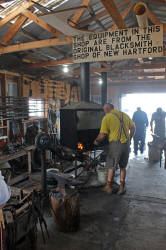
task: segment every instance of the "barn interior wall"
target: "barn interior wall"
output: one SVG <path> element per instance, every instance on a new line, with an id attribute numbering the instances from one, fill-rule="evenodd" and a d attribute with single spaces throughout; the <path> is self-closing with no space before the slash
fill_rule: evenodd
<path id="1" fill-rule="evenodd" d="M 61 81 L 54 81 L 46 79 L 41 81 L 39 80 L 33 80 L 29 77 L 25 76 L 22 76 L 16 73 L 11 73 L 13 72 L 6 73 L 0 72 L 1 91 L 3 96 L 9 96 L 7 95 L 14 96 L 26 97 L 37 98 L 41 98 L 45 100 L 49 100 L 53 98 L 57 99 L 62 100 L 65 102 L 63 103 L 68 103 L 71 95 L 71 101 L 74 102 L 78 101 L 80 97 L 80 91 L 75 88 L 72 89 L 71 94 L 70 93 L 70 89 L 71 87 L 69 83 Z M 31 91 L 31 96 L 30 94 Z"/>
<path id="2" fill-rule="evenodd" d="M 145 83 L 139 82 L 141 83 L 136 83 L 120 84 L 116 86 L 109 86 L 108 89 L 108 96 L 109 98 L 115 106 L 117 108 L 121 108 L 120 103 L 120 99 L 123 94 L 130 93 L 161 93 L 166 92 L 166 83 L 164 82 Z"/>
<path id="3" fill-rule="evenodd" d="M 132 93 L 162 93 L 166 92 L 166 82 L 159 82 L 155 81 L 157 82 L 140 82 L 134 83 L 136 82 L 128 83 L 120 83 L 120 82 L 113 85 L 108 85 L 107 99 L 114 104 L 115 108 L 121 108 L 120 103 L 120 99 L 123 94 Z M 92 95 L 97 96 L 97 95 L 100 96 L 101 94 L 101 86 L 93 85 L 92 90 Z"/>

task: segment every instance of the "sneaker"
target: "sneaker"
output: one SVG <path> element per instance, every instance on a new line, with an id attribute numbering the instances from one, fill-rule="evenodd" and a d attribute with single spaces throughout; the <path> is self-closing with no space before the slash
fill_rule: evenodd
<path id="1" fill-rule="evenodd" d="M 126 191 L 125 186 L 126 185 L 122 183 L 120 184 L 120 188 L 118 194 L 119 195 L 123 195 Z"/>
<path id="2" fill-rule="evenodd" d="M 112 190 L 111 184 L 107 183 L 105 187 L 104 186 L 103 191 L 109 194 L 112 194 L 113 191 Z"/>

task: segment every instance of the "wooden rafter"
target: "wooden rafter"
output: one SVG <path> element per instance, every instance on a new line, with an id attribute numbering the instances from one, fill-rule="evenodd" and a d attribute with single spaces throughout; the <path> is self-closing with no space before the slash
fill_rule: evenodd
<path id="1" fill-rule="evenodd" d="M 28 10 L 24 10 L 23 9 L 22 14 L 40 26 L 44 29 L 51 33 L 56 37 L 58 37 L 60 33 L 60 31 L 59 31 L 50 25 L 48 24 L 44 21 L 38 17 L 33 13 Z"/>
<path id="2" fill-rule="evenodd" d="M 24 2 L 23 4 L 22 4 L 17 8 L 9 14 L 4 18 L 0 20 L 0 28 L 10 21 L 12 20 L 19 15 L 20 15 L 23 9 L 27 9 L 33 5 L 34 3 L 33 2 L 36 2 L 40 1 L 38 0 L 32 0 L 34 1 L 32 2 L 31 3 L 31 1 Z"/>
<path id="3" fill-rule="evenodd" d="M 5 47 L 0 47 L 0 54 L 4 54 L 9 53 L 21 51 L 33 49 L 40 48 L 55 46 L 70 44 L 72 43 L 72 38 L 68 37 L 67 36 L 66 40 L 62 41 L 56 38 L 44 40 L 36 41 L 35 42 L 21 43 L 16 45 L 12 45 Z"/>
<path id="4" fill-rule="evenodd" d="M 57 66 L 65 64 L 72 64 L 73 62 L 72 58 L 67 58 L 69 59 L 55 60 L 45 62 L 41 62 L 29 64 L 29 67 L 32 68 L 40 67 L 53 66 Z"/>
<path id="5" fill-rule="evenodd" d="M 3 45 L 7 45 L 13 38 L 18 32 L 27 19 L 28 18 L 24 16 L 20 16 L 20 18 L 19 16 L 13 25 L 11 25 L 11 26 L 0 42 Z"/>
<path id="6" fill-rule="evenodd" d="M 130 66 L 126 66 L 117 68 L 114 68 L 115 71 L 118 70 L 118 72 L 123 71 L 133 70 L 154 69 L 166 68 L 166 63 L 157 63 L 153 64 L 143 64 Z M 105 68 L 91 68 L 91 72 L 100 72 L 98 73 L 105 72 L 110 72 L 111 68 L 109 67 Z"/>
<path id="7" fill-rule="evenodd" d="M 153 24 L 158 25 L 163 24 L 163 31 L 164 32 L 166 32 L 166 24 L 164 24 L 160 21 L 158 17 L 148 8 L 146 8 L 146 12 L 148 17 L 152 22 Z"/>
<path id="8" fill-rule="evenodd" d="M 126 9 L 121 13 L 121 15 L 123 19 L 124 20 L 132 8 L 133 7 L 133 3 L 130 3 Z M 110 30 L 114 30 L 118 29 L 117 25 L 115 23 Z"/>
<path id="9" fill-rule="evenodd" d="M 42 13 L 38 14 L 38 16 L 43 16 L 48 15 L 46 16 L 51 15 L 52 15 L 60 13 L 62 13 L 74 10 L 84 9 L 85 8 L 86 10 L 87 6 L 82 5 L 80 6 L 75 7 L 71 8 L 68 8 L 60 10 L 53 11 L 46 13 L 48 14 L 42 14 L 44 13 L 40 14 Z"/>
<path id="10" fill-rule="evenodd" d="M 115 0 L 101 0 L 101 1 L 111 17 L 117 26 L 119 30 L 120 29 L 126 28 L 126 26 L 122 17 L 114 1 Z"/>
<path id="11" fill-rule="evenodd" d="M 126 66 L 118 68 L 118 72 L 125 70 L 133 70 L 133 69 L 137 71 L 138 70 L 147 69 L 151 69 L 166 68 L 166 63 L 152 63 L 150 64 L 143 64 L 130 66 Z M 29 65 L 29 67 L 39 67 L 52 66 L 56 66 L 64 64 L 71 64 L 73 63 L 72 58 L 66 58 L 68 59 L 57 60 L 53 60 L 45 62 L 40 62 L 34 63 Z M 112 65 L 110 66 L 105 62 L 101 62 L 99 63 L 105 67 L 100 68 L 96 68 L 92 67 L 91 70 L 91 72 L 95 73 L 110 72 L 111 68 L 115 63 L 116 62 L 112 62 Z M 75 69 L 74 72 L 75 74 L 79 74 L 80 73 L 80 69 Z M 115 66 L 114 70 L 116 73 L 117 68 Z"/>
<path id="12" fill-rule="evenodd" d="M 81 28 L 84 27 L 90 23 L 96 20 L 101 18 L 106 15 L 108 15 L 108 11 L 106 10 L 104 10 L 98 13 L 93 17 L 89 18 L 88 19 L 84 21 L 79 23 L 79 27 Z M 123 6 L 128 3 L 129 3 L 129 0 L 122 0 L 121 2 L 117 3 L 117 8 L 119 8 Z"/>
<path id="13" fill-rule="evenodd" d="M 0 0 L 0 4 L 5 3 L 7 1 L 3 0 Z M 14 1 L 12 0 L 8 0 L 8 2 Z"/>
<path id="14" fill-rule="evenodd" d="M 18 33 L 19 33 L 25 37 L 33 41 L 37 41 L 40 40 L 36 37 L 34 37 L 34 35 L 28 33 L 24 30 L 19 30 Z M 66 52 L 62 52 L 64 51 L 58 49 L 54 47 L 49 47 L 49 49 L 55 52 L 64 56 L 66 56 Z M 8 22 L 7 26 L 10 28 L 11 26 Z"/>
<path id="15" fill-rule="evenodd" d="M 155 76 L 166 76 L 166 72 L 148 72 L 140 71 L 142 72 L 134 71 L 133 69 L 133 72 L 127 75 L 122 73 L 121 71 L 120 73 L 116 71 L 111 73 L 111 74 L 108 75 L 112 78 L 115 78 L 120 79 L 122 77 L 130 78 L 130 77 L 134 78 L 132 77 L 140 77 Z"/>
<path id="16" fill-rule="evenodd" d="M 81 18 L 84 14 L 86 11 L 85 7 L 84 9 L 82 9 L 76 12 L 73 16 L 71 20 L 73 22 L 70 22 L 71 26 L 73 26 L 73 27 L 79 22 Z M 91 1 L 92 0 L 83 0 L 81 6 L 85 6 L 88 7 L 90 5 Z"/>
<path id="17" fill-rule="evenodd" d="M 144 0 L 144 2 L 149 3 L 153 3 L 151 2 L 159 4 L 161 3 L 165 4 L 166 2 L 165 0 Z"/>

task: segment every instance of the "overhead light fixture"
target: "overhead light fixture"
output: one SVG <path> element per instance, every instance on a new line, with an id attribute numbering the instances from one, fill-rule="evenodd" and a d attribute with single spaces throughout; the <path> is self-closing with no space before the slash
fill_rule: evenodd
<path id="1" fill-rule="evenodd" d="M 101 86 L 103 82 L 101 78 L 99 79 L 99 83 Z"/>
<path id="2" fill-rule="evenodd" d="M 154 58 L 150 57 L 149 56 L 149 60 L 152 60 Z"/>
<path id="3" fill-rule="evenodd" d="M 68 73 L 69 71 L 69 69 L 67 65 L 64 65 L 63 70 L 64 73 Z"/>

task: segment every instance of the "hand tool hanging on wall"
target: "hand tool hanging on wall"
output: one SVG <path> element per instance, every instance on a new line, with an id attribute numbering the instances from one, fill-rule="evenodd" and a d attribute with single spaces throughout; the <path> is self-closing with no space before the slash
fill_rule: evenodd
<path id="1" fill-rule="evenodd" d="M 30 101 L 34 99 L 32 99 L 25 97 L 0 97 L 0 116 L 1 120 L 22 119 L 29 119 L 29 116 L 37 116 L 37 114 L 40 112 L 45 112 L 44 105 L 41 105 L 41 99 L 35 99 L 35 101 Z"/>
<path id="2" fill-rule="evenodd" d="M 69 105 L 71 103 L 72 95 L 72 90 L 73 92 L 75 87 L 76 88 L 77 94 L 77 99 L 79 102 L 79 96 L 78 83 L 76 81 L 72 81 L 71 83 L 70 81 L 70 92 L 69 101 Z M 74 93 L 73 96 L 74 98 Z"/>

